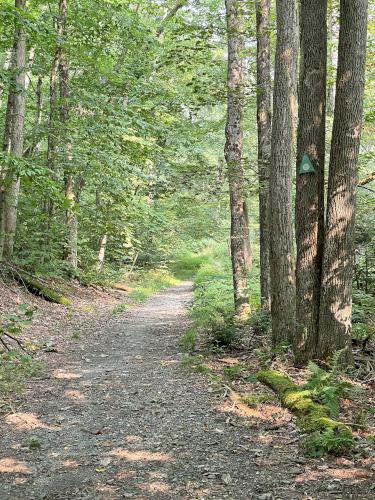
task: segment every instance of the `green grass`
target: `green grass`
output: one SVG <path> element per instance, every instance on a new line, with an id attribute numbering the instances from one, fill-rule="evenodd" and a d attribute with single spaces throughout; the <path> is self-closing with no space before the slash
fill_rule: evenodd
<path id="1" fill-rule="evenodd" d="M 241 334 L 241 330 L 234 319 L 233 291 L 232 272 L 230 259 L 226 245 L 213 244 L 208 246 L 199 259 L 200 265 L 195 274 L 194 287 L 194 299 L 190 314 L 193 321 L 193 325 L 186 338 L 181 341 L 182 345 L 187 347 L 187 351 L 192 345 L 192 338 L 195 345 L 199 337 L 204 338 L 217 347 L 229 345 Z M 249 275 L 250 304 L 253 310 L 257 310 L 259 306 L 259 277 L 255 268 Z M 257 326 L 263 330 L 267 329 L 269 319 L 258 314 L 256 320 Z"/>
<path id="2" fill-rule="evenodd" d="M 208 262 L 209 256 L 205 253 L 199 254 L 195 253 L 187 252 L 178 257 L 170 266 L 171 271 L 176 278 L 181 280 L 185 280 L 193 278 L 197 274 L 199 270 L 204 264 Z"/>
<path id="3" fill-rule="evenodd" d="M 167 268 L 166 267 L 146 270 L 138 269 L 132 272 L 133 273 L 125 278 L 126 284 L 134 290 L 127 296 L 127 300 L 113 308 L 113 314 L 118 314 L 128 309 L 133 305 L 144 301 L 159 291 L 166 288 L 179 284 L 184 280 L 193 278 L 203 264 L 207 260 L 207 256 L 191 253 L 186 253 L 179 257 Z"/>

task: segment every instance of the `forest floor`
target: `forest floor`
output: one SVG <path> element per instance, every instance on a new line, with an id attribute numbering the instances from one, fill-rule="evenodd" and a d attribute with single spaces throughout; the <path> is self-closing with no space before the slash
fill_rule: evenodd
<path id="1" fill-rule="evenodd" d="M 191 297 L 191 283 L 187 282 L 158 293 L 146 302 L 114 316 L 113 309 L 120 300 L 119 296 L 98 291 L 81 292 L 77 286 L 72 310 L 33 298 L 41 306 L 28 333 L 37 342 L 45 338 L 46 352 L 38 351 L 35 357 L 43 363 L 41 374 L 27 382 L 23 395 L 11 403 L 12 410 L 2 415 L 0 425 L 0 500 L 37 499 L 169 499 L 317 499 L 374 499 L 374 458 L 334 458 L 314 459 L 303 456 L 299 444 L 299 432 L 291 415 L 275 404 L 258 419 L 251 418 L 225 391 L 217 391 L 205 376 L 189 371 L 183 364 L 178 342 L 189 323 L 187 307 Z M 275 414 L 281 421 L 275 426 Z"/>

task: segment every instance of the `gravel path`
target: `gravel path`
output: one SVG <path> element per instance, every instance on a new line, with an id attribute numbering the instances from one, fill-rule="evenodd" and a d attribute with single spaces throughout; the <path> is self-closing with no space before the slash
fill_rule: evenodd
<path id="1" fill-rule="evenodd" d="M 249 419 L 225 409 L 222 397 L 214 392 L 203 376 L 190 373 L 182 367 L 177 342 L 187 325 L 186 306 L 191 298 L 191 283 L 185 283 L 160 293 L 131 311 L 115 317 L 85 338 L 86 350 L 68 348 L 67 352 L 56 356 L 48 374 L 30 384 L 26 395 L 27 403 L 15 413 L 7 416 L 1 426 L 0 463 L 0 500 L 37 499 L 119 499 L 123 498 L 146 499 L 242 499 L 355 498 L 355 484 L 343 494 L 340 483 L 325 482 L 317 477 L 313 483 L 295 478 L 303 476 L 304 466 L 295 443 L 262 439 L 264 428 L 253 427 Z"/>

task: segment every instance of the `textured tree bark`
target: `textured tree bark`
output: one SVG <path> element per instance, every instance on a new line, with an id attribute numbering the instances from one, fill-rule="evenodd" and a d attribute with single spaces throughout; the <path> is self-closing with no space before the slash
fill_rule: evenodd
<path id="1" fill-rule="evenodd" d="M 6 167 L 2 165 L 0 168 L 0 261 L 2 260 L 3 256 L 5 236 L 5 196 L 6 192 L 5 187 Z M 12 120 L 14 94 L 12 86 L 10 85 L 7 99 L 7 103 L 4 127 L 3 145 L 2 150 L 9 154 L 11 141 L 10 143 Z M 9 64 L 9 68 L 15 68 L 15 54 L 16 44 L 15 42 L 11 52 L 11 58 Z"/>
<path id="2" fill-rule="evenodd" d="M 296 177 L 297 181 L 295 213 L 297 250 L 296 273 L 296 333 L 294 341 L 294 351 L 297 364 L 304 364 L 314 357 L 318 338 L 321 268 L 322 264 L 324 233 L 324 172 L 325 150 L 325 132 L 327 61 L 327 0 L 316 2 L 309 0 L 302 0 L 300 14 L 300 67 L 299 90 L 299 119 L 297 139 L 297 168 Z M 308 154 L 315 169 L 315 173 L 300 173 L 300 166 L 304 154 Z"/>
<path id="3" fill-rule="evenodd" d="M 274 346 L 292 339 L 295 327 L 295 274 L 293 238 L 292 207 L 292 180 L 293 144 L 295 132 L 297 65 L 298 40 L 297 31 L 297 0 L 277 0 L 276 4 L 277 12 L 277 35 L 275 67 L 271 156 L 270 179 L 269 183 L 270 191 L 270 251 L 271 289 L 272 337 Z"/>
<path id="4" fill-rule="evenodd" d="M 248 245 L 246 241 L 248 237 L 248 226 L 246 204 L 246 188 L 243 157 L 243 131 L 242 127 L 243 115 L 244 85 L 244 67 L 243 62 L 244 40 L 242 15 L 244 11 L 245 1 L 241 0 L 226 0 L 227 29 L 228 37 L 228 101 L 226 131 L 225 156 L 227 164 L 230 198 L 231 220 L 231 256 L 233 276 L 235 312 L 238 319 L 245 319 L 249 316 L 250 310 L 248 287 Z"/>
<path id="5" fill-rule="evenodd" d="M 107 243 L 107 234 L 104 234 L 101 239 L 100 241 L 100 245 L 98 255 L 98 257 L 96 269 L 99 274 L 102 271 L 105 259 L 105 255 Z"/>
<path id="6" fill-rule="evenodd" d="M 42 122 L 43 95 L 42 92 L 43 80 L 43 76 L 39 75 L 38 78 L 36 88 L 36 110 L 35 123 L 36 129 Z M 34 141 L 28 146 L 24 152 L 24 156 L 31 156 L 40 151 L 41 145 L 41 141 L 34 138 Z"/>
<path id="7" fill-rule="evenodd" d="M 22 24 L 16 22 L 15 33 L 14 54 L 12 68 L 14 75 L 9 92 L 5 132 L 5 150 L 14 157 L 21 158 L 23 155 L 24 133 L 24 126 L 26 102 L 26 34 Z M 14 244 L 17 221 L 17 213 L 20 182 L 18 174 L 9 168 L 5 173 L 5 189 L 3 193 L 2 212 L 2 225 L 4 237 L 3 242 L 0 246 L 0 251 L 2 250 L 2 257 L 6 260 L 11 260 L 13 256 Z M 26 10 L 26 0 L 15 0 L 15 8 L 19 10 Z"/>
<path id="8" fill-rule="evenodd" d="M 269 177 L 271 150 L 271 94 L 272 90 L 271 75 L 271 63 L 270 59 L 271 55 L 270 38 L 269 32 L 270 28 L 270 0 L 256 0 L 257 44 L 257 115 L 258 137 L 258 167 L 259 189 L 259 212 L 260 234 L 260 273 L 261 303 L 262 309 L 269 311 L 271 306 L 270 273 L 270 237 L 269 214 Z"/>
<path id="9" fill-rule="evenodd" d="M 48 128 L 47 153 L 47 166 L 50 172 L 51 177 L 54 177 L 56 172 L 56 159 L 57 153 L 56 149 L 57 130 L 56 126 L 57 116 L 57 110 L 58 106 L 57 103 L 58 81 L 57 83 L 59 67 L 59 49 L 58 49 L 53 60 L 49 78 L 49 105 Z M 52 199 L 45 200 L 45 213 L 46 211 L 48 222 L 52 215 L 54 210 L 54 204 Z M 49 234 L 45 235 L 49 243 Z M 47 226 L 47 232 L 50 230 Z"/>
<path id="10" fill-rule="evenodd" d="M 68 203 L 68 207 L 66 211 L 65 221 L 67 233 L 66 252 L 66 259 L 74 270 L 78 268 L 78 252 L 77 248 L 78 234 L 77 236 L 78 226 L 75 211 L 76 200 L 75 187 L 75 178 L 72 169 L 72 147 L 68 136 L 69 134 L 67 127 L 69 120 L 69 115 L 70 107 L 69 100 L 70 96 L 69 79 L 69 66 L 64 44 L 67 37 L 67 16 L 68 0 L 59 0 L 59 32 L 62 41 L 58 50 L 58 63 L 60 91 L 60 119 L 63 129 L 63 143 L 65 160 L 64 165 L 65 195 Z"/>
<path id="11" fill-rule="evenodd" d="M 331 69 L 334 73 L 333 77 L 329 79 L 327 91 L 327 110 L 328 114 L 333 116 L 334 110 L 335 101 L 336 85 L 335 78 L 337 70 L 337 47 L 336 45 L 339 31 L 338 20 L 339 17 L 337 0 L 328 0 L 328 29 L 327 36 L 328 34 L 329 52 L 329 61 Z"/>
<path id="12" fill-rule="evenodd" d="M 363 113 L 363 101 L 365 78 L 365 64 L 367 29 L 367 18 L 368 0 L 340 0 L 340 18 L 341 22 L 339 40 L 337 83 L 334 120 L 332 138 L 328 187 L 326 228 L 323 261 L 319 332 L 318 356 L 325 359 L 338 350 L 344 350 L 343 360 L 349 362 L 351 358 L 351 337 L 352 289 L 354 249 L 354 231 L 357 179 L 357 168 Z"/>

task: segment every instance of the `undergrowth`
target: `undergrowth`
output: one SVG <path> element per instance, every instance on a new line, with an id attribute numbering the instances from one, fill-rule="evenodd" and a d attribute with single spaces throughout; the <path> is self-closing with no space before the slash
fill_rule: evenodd
<path id="1" fill-rule="evenodd" d="M 242 334 L 243 325 L 239 326 L 234 317 L 232 272 L 227 247 L 223 245 L 210 246 L 203 255 L 200 266 L 196 274 L 194 284 L 194 298 L 190 313 L 193 325 L 185 334 L 179 345 L 186 351 L 191 353 L 195 350 L 199 340 L 215 348 L 220 348 L 228 346 L 236 342 Z M 249 289 L 251 293 L 251 305 L 253 309 L 259 308 L 259 287 L 257 277 L 250 275 Z M 266 324 L 268 320 L 258 315 L 259 320 L 257 324 L 262 331 L 267 328 Z"/>
<path id="2" fill-rule="evenodd" d="M 9 411 L 9 399 L 15 395 L 20 393 L 26 380 L 31 377 L 36 375 L 40 369 L 40 364 L 36 363 L 30 355 L 26 351 L 25 344 L 20 341 L 19 337 L 24 327 L 31 323 L 34 310 L 35 309 L 25 304 L 17 308 L 16 312 L 0 316 L 0 412 Z"/>

